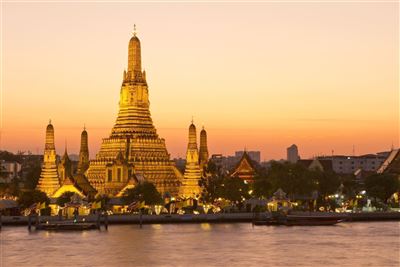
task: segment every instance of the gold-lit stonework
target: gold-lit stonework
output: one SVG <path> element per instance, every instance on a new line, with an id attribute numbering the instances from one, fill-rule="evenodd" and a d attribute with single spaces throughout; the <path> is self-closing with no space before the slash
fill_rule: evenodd
<path id="1" fill-rule="evenodd" d="M 149 97 L 148 88 L 146 80 L 146 74 L 141 67 L 141 50 L 140 41 L 135 33 L 129 42 L 128 57 L 128 70 L 124 71 L 123 80 L 120 92 L 119 112 L 114 126 L 109 137 L 103 139 L 101 147 L 94 160 L 91 160 L 87 172 L 88 181 L 96 188 L 99 194 L 116 195 L 127 186 L 132 177 L 143 177 L 144 180 L 154 183 L 157 189 L 162 193 L 168 192 L 172 195 L 177 196 L 182 176 L 171 160 L 165 145 L 165 140 L 159 137 L 152 121 L 149 108 Z"/>
<path id="2" fill-rule="evenodd" d="M 82 174 L 88 169 L 89 165 L 89 158 L 88 139 L 88 134 L 85 127 L 81 134 L 81 141 L 79 157 L 78 168 L 77 173 Z"/>
<path id="3" fill-rule="evenodd" d="M 46 139 L 44 152 L 43 163 L 41 173 L 37 187 L 38 190 L 45 192 L 48 196 L 52 196 L 52 195 L 60 186 L 60 182 L 57 169 L 56 156 L 54 141 L 54 128 L 50 121 L 46 129 Z"/>
<path id="4" fill-rule="evenodd" d="M 199 183 L 201 176 L 199 161 L 199 155 L 197 145 L 196 128 L 192 121 L 192 123 L 189 128 L 189 139 L 186 156 L 186 165 L 185 170 L 184 177 L 180 191 L 180 196 L 187 198 L 195 198 L 199 196 L 201 192 L 201 187 L 200 189 Z"/>
<path id="5" fill-rule="evenodd" d="M 205 127 L 203 127 L 200 133 L 200 144 L 199 155 L 199 159 L 200 169 L 202 170 L 205 165 L 207 164 L 209 157 L 208 149 L 207 144 L 207 134 L 204 128 Z"/>

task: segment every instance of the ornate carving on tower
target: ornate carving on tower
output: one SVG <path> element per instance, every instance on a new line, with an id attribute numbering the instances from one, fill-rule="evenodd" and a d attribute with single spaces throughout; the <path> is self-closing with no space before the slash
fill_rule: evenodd
<path id="1" fill-rule="evenodd" d="M 207 144 L 207 134 L 204 128 L 205 127 L 203 127 L 200 133 L 200 144 L 199 155 L 199 159 L 200 169 L 202 170 L 205 165 L 207 164 L 209 157 L 208 149 Z"/>
<path id="2" fill-rule="evenodd" d="M 249 156 L 245 150 L 240 160 L 233 171 L 230 176 L 233 177 L 238 177 L 248 182 L 253 182 L 256 171 L 254 164 L 252 160 Z"/>
<path id="3" fill-rule="evenodd" d="M 50 196 L 60 187 L 59 178 L 57 170 L 56 158 L 56 154 L 54 142 L 54 128 L 50 121 L 46 129 L 46 137 L 43 161 L 41 173 L 37 187 L 37 189 L 45 193 Z"/>
<path id="4" fill-rule="evenodd" d="M 80 174 L 82 174 L 88 169 L 89 165 L 89 157 L 88 140 L 88 136 L 85 126 L 84 129 L 81 134 L 81 142 L 80 149 L 78 166 L 77 171 Z"/>
<path id="5" fill-rule="evenodd" d="M 199 183 L 201 177 L 201 173 L 199 163 L 199 157 L 197 145 L 196 128 L 192 120 L 192 124 L 189 127 L 189 139 L 186 156 L 186 164 L 184 176 L 180 190 L 180 195 L 187 198 L 195 198 L 200 195 L 201 189 Z"/>
<path id="6" fill-rule="evenodd" d="M 128 49 L 128 67 L 123 76 L 123 80 L 120 92 L 119 111 L 115 124 L 108 139 L 104 137 L 100 150 L 97 154 L 95 159 L 91 160 L 87 174 L 88 179 L 100 194 L 106 194 L 115 195 L 124 187 L 129 179 L 129 169 L 132 169 L 132 175 L 139 177 L 143 177 L 147 181 L 154 183 L 157 188 L 161 193 L 168 192 L 172 195 L 177 195 L 180 182 L 182 176 L 175 166 L 174 162 L 170 160 L 170 156 L 166 148 L 165 140 L 159 137 L 152 121 L 149 107 L 148 86 L 145 77 L 145 73 L 141 68 L 141 47 L 139 39 L 134 32 L 134 36 L 130 39 Z M 121 166 L 121 182 L 118 182 L 118 166 Z M 121 156 L 126 163 L 121 165 Z M 110 171 L 112 175 L 110 182 L 108 179 Z"/>
<path id="7" fill-rule="evenodd" d="M 59 164 L 58 163 L 58 168 L 59 180 L 61 185 L 64 183 L 65 179 L 72 177 L 72 164 L 67 152 L 67 147 L 65 147 L 65 151 L 63 156 Z"/>

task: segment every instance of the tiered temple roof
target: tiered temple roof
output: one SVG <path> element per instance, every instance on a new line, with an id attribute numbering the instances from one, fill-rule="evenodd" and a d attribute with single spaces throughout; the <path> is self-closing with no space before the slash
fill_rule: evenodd
<path id="1" fill-rule="evenodd" d="M 189 128 L 189 139 L 186 156 L 186 164 L 184 176 L 180 190 L 180 196 L 188 198 L 195 198 L 199 196 L 201 192 L 201 187 L 200 189 L 199 183 L 201 176 L 201 172 L 199 162 L 199 154 L 197 146 L 196 128 L 192 121 L 192 123 Z"/>
<path id="2" fill-rule="evenodd" d="M 90 183 L 102 194 L 115 195 L 123 189 L 134 175 L 143 176 L 145 180 L 152 182 L 161 193 L 169 193 L 177 196 L 182 176 L 171 159 L 165 144 L 165 140 L 159 137 L 152 121 L 149 107 L 148 90 L 145 73 L 141 68 L 141 51 L 140 40 L 135 34 L 130 40 L 128 50 L 128 70 L 124 71 L 123 80 L 120 92 L 120 97 L 118 117 L 109 137 L 103 139 L 101 147 L 94 160 L 90 161 L 89 169 L 87 171 L 87 176 Z M 122 150 L 125 163 L 119 164 L 115 160 Z"/>
<path id="3" fill-rule="evenodd" d="M 50 121 L 46 129 L 46 138 L 44 154 L 42 169 L 37 188 L 39 190 L 46 193 L 48 196 L 52 196 L 52 195 L 60 186 L 56 160 L 56 154 L 54 142 L 54 128 Z"/>

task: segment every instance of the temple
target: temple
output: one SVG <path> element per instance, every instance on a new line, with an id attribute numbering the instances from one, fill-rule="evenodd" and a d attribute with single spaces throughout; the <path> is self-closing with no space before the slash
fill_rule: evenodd
<path id="1" fill-rule="evenodd" d="M 50 197 L 60 186 L 60 182 L 58 174 L 57 165 L 57 159 L 54 141 L 54 128 L 50 121 L 46 129 L 46 133 L 44 154 L 42 168 L 41 173 L 37 187 L 37 189 L 45 193 Z"/>
<path id="2" fill-rule="evenodd" d="M 240 160 L 237 164 L 234 170 L 231 174 L 231 177 L 238 177 L 246 181 L 246 182 L 250 182 L 254 181 L 254 177 L 256 173 L 256 170 L 253 162 L 246 151 L 245 150 Z"/>
<path id="3" fill-rule="evenodd" d="M 37 188 L 39 190 L 46 193 L 49 198 L 58 198 L 65 192 L 73 192 L 82 197 L 87 197 L 92 200 L 98 192 L 90 185 L 83 172 L 85 161 L 88 160 L 88 155 L 83 155 L 88 152 L 87 145 L 88 139 L 86 130 L 83 131 L 81 137 L 81 156 L 78 165 L 78 171 L 74 174 L 72 163 L 68 155 L 67 148 L 65 145 L 64 155 L 58 163 L 54 143 L 54 128 L 50 122 L 46 130 L 46 141 L 42 169 Z"/>
<path id="4" fill-rule="evenodd" d="M 204 128 L 205 127 L 203 127 L 200 133 L 200 142 L 199 157 L 199 161 L 200 169 L 202 170 L 205 165 L 207 164 L 209 157 L 208 149 L 207 144 L 207 134 Z"/>
<path id="5" fill-rule="evenodd" d="M 88 139 L 88 135 L 86 129 L 86 127 L 85 126 L 81 134 L 81 142 L 80 149 L 78 166 L 77 173 L 82 174 L 84 174 L 87 169 L 88 169 L 89 165 L 89 158 Z"/>
<path id="6" fill-rule="evenodd" d="M 159 137 L 151 119 L 149 105 L 149 94 L 145 71 L 142 71 L 141 62 L 141 43 L 135 32 L 129 42 L 128 51 L 128 68 L 124 71 L 122 84 L 120 92 L 119 112 L 114 126 L 109 137 L 103 139 L 101 147 L 94 160 L 90 161 L 86 174 L 90 183 L 100 194 L 111 195 L 118 195 L 123 188 L 132 183 L 132 179 L 152 182 L 161 193 L 168 193 L 173 196 L 177 196 L 182 175 L 175 166 L 166 148 L 165 140 Z"/>
<path id="7" fill-rule="evenodd" d="M 186 164 L 185 169 L 184 176 L 180 190 L 179 195 L 184 198 L 196 198 L 200 196 L 201 190 L 199 183 L 201 176 L 201 172 L 199 162 L 199 154 L 197 146 L 197 141 L 196 128 L 192 121 L 191 125 L 189 127 L 189 139 L 187 148 L 186 159 Z"/>

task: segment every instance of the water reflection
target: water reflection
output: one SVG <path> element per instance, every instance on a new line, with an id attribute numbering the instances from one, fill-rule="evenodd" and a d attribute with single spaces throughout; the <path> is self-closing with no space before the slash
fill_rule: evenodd
<path id="1" fill-rule="evenodd" d="M 2 254 L 0 266 L 119 266 L 249 266 L 399 266 L 399 222 L 381 222 L 379 223 L 349 223 L 331 227 L 254 227 L 250 224 L 165 224 L 143 225 L 143 229 L 136 225 L 111 225 L 108 231 L 64 232 L 27 231 L 26 227 L 4 227 L 1 233 L 1 246 Z"/>
<path id="2" fill-rule="evenodd" d="M 208 231 L 211 230 L 211 225 L 208 223 L 201 223 L 201 225 L 200 225 L 202 230 Z"/>

